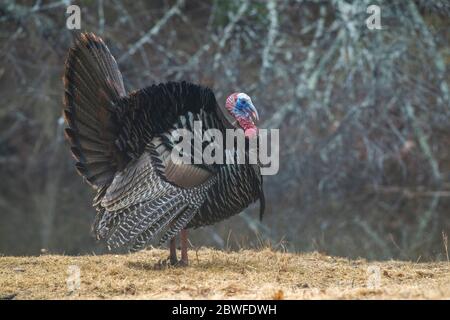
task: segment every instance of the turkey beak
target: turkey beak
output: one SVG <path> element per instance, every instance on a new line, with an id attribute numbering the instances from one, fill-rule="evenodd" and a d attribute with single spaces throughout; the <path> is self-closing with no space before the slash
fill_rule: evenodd
<path id="1" fill-rule="evenodd" d="M 251 113 L 251 117 L 254 123 L 256 124 L 259 120 L 259 115 L 256 109 L 253 104 L 249 104 L 250 106 Z"/>

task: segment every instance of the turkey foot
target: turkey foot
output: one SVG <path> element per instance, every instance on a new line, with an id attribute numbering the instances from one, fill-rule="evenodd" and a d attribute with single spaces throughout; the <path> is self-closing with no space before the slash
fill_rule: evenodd
<path id="1" fill-rule="evenodd" d="M 168 258 L 160 260 L 154 265 L 154 269 L 159 270 L 165 269 L 170 266 L 178 266 L 179 264 L 176 251 L 176 239 L 175 237 L 170 240 L 170 253 Z"/>

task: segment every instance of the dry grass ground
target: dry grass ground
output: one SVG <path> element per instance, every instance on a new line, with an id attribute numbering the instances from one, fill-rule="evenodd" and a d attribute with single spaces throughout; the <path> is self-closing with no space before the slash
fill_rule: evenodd
<path id="1" fill-rule="evenodd" d="M 168 255 L 166 250 L 150 250 L 128 255 L 76 256 L 45 255 L 38 257 L 0 257 L 0 297 L 20 299 L 219 299 L 396 299 L 450 299 L 450 264 L 446 262 L 434 263 L 414 263 L 394 261 L 369 263 L 364 260 L 351 260 L 314 253 L 298 254 L 275 252 L 268 249 L 257 251 L 222 252 L 210 249 L 201 249 L 196 252 L 191 250 L 191 265 L 186 268 L 168 268 L 160 270 L 154 268 L 155 263 Z M 68 271 L 72 265 L 79 266 L 81 278 L 80 288 L 71 292 L 67 288 Z M 373 282 L 374 287 L 367 286 Z"/>

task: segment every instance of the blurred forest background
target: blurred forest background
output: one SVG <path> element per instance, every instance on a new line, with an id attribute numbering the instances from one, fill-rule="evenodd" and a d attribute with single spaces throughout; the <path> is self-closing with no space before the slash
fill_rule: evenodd
<path id="1" fill-rule="evenodd" d="M 276 249 L 295 251 L 318 251 L 346 257 L 364 257 L 369 259 L 448 260 L 447 237 L 450 232 L 450 97 L 449 87 L 450 45 L 450 2 L 445 0 L 378 1 L 368 0 L 292 1 L 288 0 L 248 1 L 241 0 L 75 1 L 21 1 L 1 0 L 0 8 L 0 254 L 14 255 L 39 254 L 41 249 L 65 254 L 100 253 L 108 251 L 89 234 L 95 211 L 91 206 L 92 192 L 77 174 L 63 135 L 62 108 L 62 73 L 66 53 L 73 40 L 73 31 L 66 29 L 66 8 L 72 3 L 81 7 L 81 30 L 94 32 L 104 38 L 119 63 L 127 91 L 170 80 L 186 80 L 211 86 L 220 104 L 232 92 L 243 91 L 251 96 L 262 117 L 261 128 L 280 128 L 280 172 L 265 178 L 267 209 L 263 223 L 258 222 L 258 203 L 243 213 L 217 225 L 190 232 L 193 246 L 204 245 L 227 249 L 262 246 L 269 241 Z M 367 7 L 373 4 L 380 5 L 382 30 L 369 30 L 366 25 Z"/>

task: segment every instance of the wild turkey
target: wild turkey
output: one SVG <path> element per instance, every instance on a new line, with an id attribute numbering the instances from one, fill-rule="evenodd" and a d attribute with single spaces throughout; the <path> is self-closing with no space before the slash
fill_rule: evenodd
<path id="1" fill-rule="evenodd" d="M 225 129 L 231 127 L 244 128 L 246 136 L 253 136 L 258 132 L 255 124 L 258 114 L 249 97 L 242 93 L 232 94 L 226 101 L 225 108 L 219 107 L 212 91 L 205 87 L 185 82 L 154 85 L 127 94 L 116 62 L 102 39 L 91 33 L 77 35 L 74 46 L 70 50 L 65 64 L 64 85 L 64 117 L 67 124 L 65 135 L 70 144 L 72 153 L 77 160 L 76 169 L 97 192 L 93 202 L 97 212 L 93 230 L 97 238 L 105 240 L 110 248 L 125 247 L 131 250 L 142 250 L 157 236 L 161 236 L 160 244 L 170 240 L 170 263 L 177 264 L 175 236 L 181 231 L 181 264 L 187 264 L 187 228 L 209 225 L 239 213 L 249 205 L 259 199 L 261 217 L 264 210 L 264 199 L 260 166 L 253 164 L 189 164 L 174 162 L 170 156 L 174 143 L 171 131 L 182 128 L 192 131 L 194 120 L 201 121 L 203 131 L 214 128 L 225 134 Z M 248 145 L 245 150 L 248 155 Z"/>

